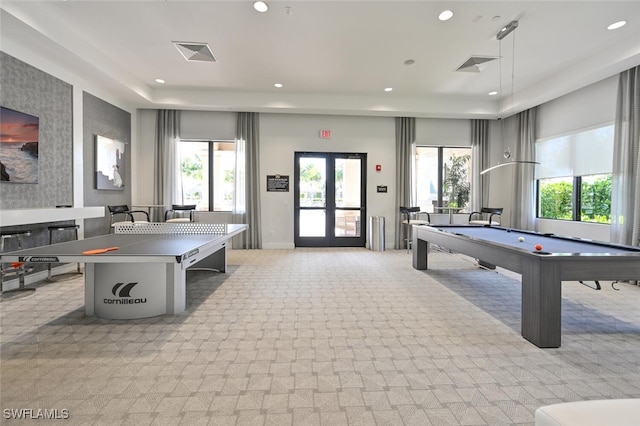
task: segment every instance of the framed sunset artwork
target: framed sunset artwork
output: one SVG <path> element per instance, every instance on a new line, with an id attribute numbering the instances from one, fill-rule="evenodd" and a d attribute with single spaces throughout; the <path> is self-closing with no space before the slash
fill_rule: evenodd
<path id="1" fill-rule="evenodd" d="M 38 155 L 39 133 L 39 117 L 4 107 L 0 107 L 0 183 L 16 183 L 31 184 L 38 183 Z"/>

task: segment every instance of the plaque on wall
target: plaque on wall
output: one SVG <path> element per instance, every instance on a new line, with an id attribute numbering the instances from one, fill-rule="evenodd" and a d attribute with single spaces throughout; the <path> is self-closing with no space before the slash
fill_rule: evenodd
<path id="1" fill-rule="evenodd" d="M 289 192 L 289 175 L 267 175 L 267 192 Z"/>

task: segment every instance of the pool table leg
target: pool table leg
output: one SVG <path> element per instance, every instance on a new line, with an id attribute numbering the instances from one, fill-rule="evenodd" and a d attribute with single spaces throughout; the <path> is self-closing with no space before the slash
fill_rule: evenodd
<path id="1" fill-rule="evenodd" d="M 429 244 L 428 242 L 418 238 L 418 232 L 412 232 L 412 258 L 413 267 L 418 270 L 426 270 L 428 267 L 428 258 Z"/>
<path id="2" fill-rule="evenodd" d="M 558 264 L 554 262 L 541 262 L 536 259 L 523 263 L 522 280 L 522 325 L 522 336 L 540 348 L 556 348 L 561 346 L 561 287 L 560 270 Z"/>

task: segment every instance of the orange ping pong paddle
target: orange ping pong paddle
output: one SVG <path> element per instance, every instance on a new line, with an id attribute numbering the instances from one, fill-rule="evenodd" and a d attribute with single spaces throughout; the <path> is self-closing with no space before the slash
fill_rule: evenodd
<path id="1" fill-rule="evenodd" d="M 103 248 L 88 250 L 83 252 L 83 254 L 87 255 L 98 254 L 104 253 L 109 251 L 118 250 L 119 247 L 109 247 L 107 248 Z"/>

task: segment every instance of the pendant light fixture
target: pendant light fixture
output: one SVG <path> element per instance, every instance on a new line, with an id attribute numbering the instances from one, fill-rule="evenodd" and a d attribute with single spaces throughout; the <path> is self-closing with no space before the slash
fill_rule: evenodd
<path id="1" fill-rule="evenodd" d="M 502 39 L 514 31 L 518 26 L 519 22 L 516 19 L 500 29 L 500 31 L 496 34 L 496 38 L 499 42 L 499 64 L 500 68 L 499 75 L 499 90 L 502 95 Z M 503 156 L 507 161 L 488 168 L 480 172 L 481 175 L 500 167 L 517 164 L 539 164 L 538 162 L 526 160 L 510 160 L 511 156 L 511 151 L 509 146 L 503 153 Z M 514 35 L 512 55 L 511 86 L 511 105 L 513 105 L 515 73 L 515 33 Z M 499 117 L 500 124 L 501 140 L 504 140 L 504 127 L 503 118 Z"/>

